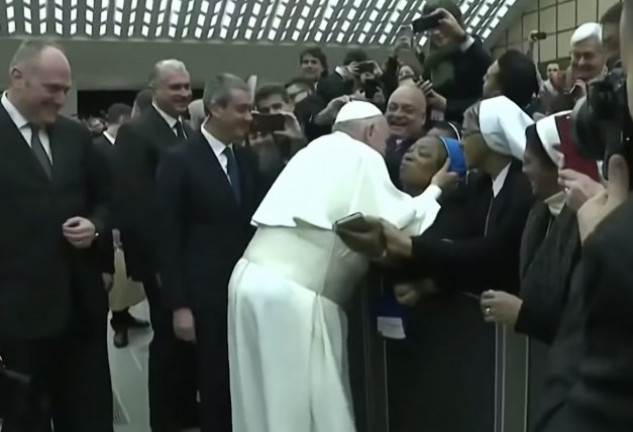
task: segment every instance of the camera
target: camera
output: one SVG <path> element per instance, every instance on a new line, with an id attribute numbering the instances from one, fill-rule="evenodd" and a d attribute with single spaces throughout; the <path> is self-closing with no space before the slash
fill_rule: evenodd
<path id="1" fill-rule="evenodd" d="M 601 80 L 589 84 L 587 88 L 587 96 L 577 102 L 572 113 L 572 138 L 579 156 L 589 159 L 608 161 L 613 154 L 620 154 L 624 156 L 629 166 L 633 166 L 633 149 L 630 142 L 633 135 L 633 123 L 629 115 L 626 85 L 626 74 L 619 64 Z M 603 166 L 603 174 L 606 179 L 607 162 Z"/>
<path id="2" fill-rule="evenodd" d="M 438 27 L 441 20 L 444 16 L 440 11 L 433 11 L 433 12 L 419 18 L 415 20 L 411 23 L 414 33 L 420 34 Z"/>

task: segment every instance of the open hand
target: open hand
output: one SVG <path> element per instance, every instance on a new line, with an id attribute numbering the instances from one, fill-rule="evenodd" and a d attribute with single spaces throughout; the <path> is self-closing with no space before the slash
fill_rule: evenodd
<path id="1" fill-rule="evenodd" d="M 588 176 L 586 175 L 571 169 L 561 169 L 559 172 L 559 184 L 565 188 L 566 200 L 567 206 L 576 211 L 590 198 L 604 191 L 605 189 L 601 183 L 597 182 Z"/>
<path id="2" fill-rule="evenodd" d="M 456 186 L 459 180 L 459 176 L 457 173 L 449 171 L 450 163 L 450 159 L 447 158 L 442 168 L 432 177 L 431 184 L 435 185 L 439 187 L 443 190 Z"/>
<path id="3" fill-rule="evenodd" d="M 522 304 L 522 300 L 519 298 L 513 295 L 503 291 L 498 291 L 490 290 L 483 293 L 481 297 L 481 306 L 485 321 L 487 322 L 502 323 L 514 327 L 516 323 Z"/>

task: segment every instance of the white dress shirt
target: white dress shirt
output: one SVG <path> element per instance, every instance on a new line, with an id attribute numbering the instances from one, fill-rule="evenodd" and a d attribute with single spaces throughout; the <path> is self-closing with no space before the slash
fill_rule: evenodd
<path id="1" fill-rule="evenodd" d="M 104 131 L 103 134 L 109 143 L 113 145 L 115 144 L 115 137 L 114 137 L 106 131 Z"/>
<path id="2" fill-rule="evenodd" d="M 6 91 L 2 96 L 1 102 L 3 106 L 23 137 L 29 147 L 31 146 L 32 130 L 27 119 L 24 117 L 8 98 Z M 42 145 L 50 161 L 52 161 L 52 154 L 50 144 L 50 139 L 45 129 L 39 129 L 39 137 Z"/>
<path id="3" fill-rule="evenodd" d="M 510 168 L 511 164 L 506 165 L 493 180 L 492 183 L 493 197 L 496 198 L 499 193 L 504 185 Z"/>
<path id="4" fill-rule="evenodd" d="M 201 132 L 209 144 L 220 164 L 224 172 L 228 178 L 228 170 L 227 166 L 228 162 L 226 154 L 224 152 L 227 146 L 223 143 L 208 132 L 203 125 L 201 128 Z M 232 145 L 227 145 L 228 147 L 232 149 Z"/>

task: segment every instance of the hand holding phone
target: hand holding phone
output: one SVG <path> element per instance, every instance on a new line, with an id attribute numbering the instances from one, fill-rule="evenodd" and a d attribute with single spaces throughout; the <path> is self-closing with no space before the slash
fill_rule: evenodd
<path id="1" fill-rule="evenodd" d="M 271 134 L 274 132 L 281 131 L 285 130 L 286 120 L 283 114 L 270 114 L 252 113 L 253 120 L 251 126 L 251 133 Z"/>

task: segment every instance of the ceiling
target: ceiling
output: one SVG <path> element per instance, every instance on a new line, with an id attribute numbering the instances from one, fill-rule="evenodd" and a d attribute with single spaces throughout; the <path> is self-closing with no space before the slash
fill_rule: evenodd
<path id="1" fill-rule="evenodd" d="M 186 0 L 0 0 L 0 37 L 17 37 L 28 35 L 83 39 L 180 41 L 250 43 L 389 46 L 395 42 L 399 29 L 420 15 L 426 0 Z M 466 20 L 465 24 L 470 32 L 486 39 L 517 0 L 458 0 Z"/>

